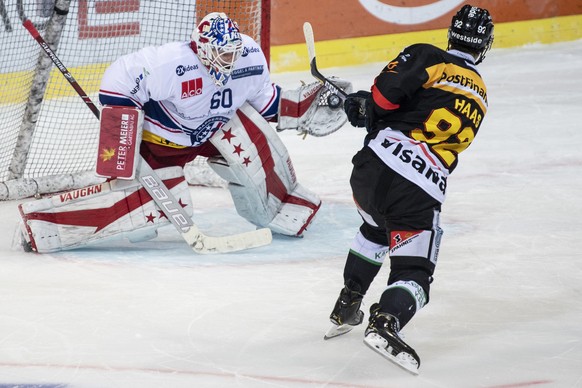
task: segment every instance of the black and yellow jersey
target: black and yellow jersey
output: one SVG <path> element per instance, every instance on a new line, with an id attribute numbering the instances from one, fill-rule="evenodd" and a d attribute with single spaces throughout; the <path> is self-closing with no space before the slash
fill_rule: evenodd
<path id="1" fill-rule="evenodd" d="M 424 143 L 448 175 L 457 166 L 458 154 L 470 145 L 478 131 L 487 110 L 487 93 L 485 85 L 476 67 L 472 55 L 454 50 L 446 51 L 428 44 L 416 44 L 406 48 L 392 61 L 388 64 L 376 78 L 372 87 L 372 105 L 368 112 L 371 122 L 368 141 L 378 136 L 379 132 L 386 128 L 399 131 L 412 140 Z"/>

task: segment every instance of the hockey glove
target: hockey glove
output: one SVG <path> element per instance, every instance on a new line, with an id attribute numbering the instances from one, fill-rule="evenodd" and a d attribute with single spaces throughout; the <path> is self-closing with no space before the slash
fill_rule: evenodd
<path id="1" fill-rule="evenodd" d="M 344 103 L 344 110 L 346 114 L 351 125 L 355 127 L 366 127 L 366 109 L 367 101 L 372 97 L 370 92 L 360 90 L 360 91 L 348 95 Z"/>
<path id="2" fill-rule="evenodd" d="M 280 100 L 277 130 L 280 131 L 294 129 L 300 133 L 319 137 L 328 135 L 336 131 L 346 123 L 347 118 L 342 109 L 337 106 L 332 106 L 329 102 L 330 91 L 318 81 L 307 85 L 303 85 L 297 89 L 293 90 L 282 90 Z M 352 92 L 352 86 L 351 82 L 334 77 L 330 77 L 336 85 L 347 93 Z"/>

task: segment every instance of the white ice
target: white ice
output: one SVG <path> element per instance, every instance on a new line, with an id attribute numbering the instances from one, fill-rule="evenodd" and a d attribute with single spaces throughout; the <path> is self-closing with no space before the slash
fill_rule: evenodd
<path id="1" fill-rule="evenodd" d="M 451 177 L 441 220 L 445 231 L 430 302 L 402 332 L 421 357 L 420 376 L 412 376 L 371 351 L 363 343 L 363 325 L 342 337 L 324 342 L 322 337 L 329 325 L 328 317 L 342 284 L 343 261 L 360 222 L 352 202 L 348 183 L 351 156 L 362 146 L 363 131 L 348 126 L 327 137 L 303 139 L 291 132 L 281 134 L 291 154 L 299 180 L 323 198 L 321 213 L 304 239 L 276 237 L 270 246 L 235 254 L 204 256 L 193 254 L 171 227 L 164 229 L 157 240 L 133 245 L 123 242 L 95 248 L 41 255 L 11 249 L 13 232 L 18 219 L 17 202 L 0 202 L 0 387 L 8 386 L 181 388 L 194 387 L 582 387 L 582 156 L 582 41 L 492 51 L 480 68 L 488 86 L 490 110 L 472 146 L 461 155 L 460 165 Z M 227 190 L 192 187 L 196 221 L 209 235 L 248 230 L 250 225 L 237 216 Z M 356 89 L 367 89 L 384 63 L 348 68 L 322 69 L 323 73 L 352 80 Z M 288 89 L 313 79 L 308 73 L 274 74 L 274 80 Z M 366 310 L 377 299 L 387 280 L 388 268 L 383 268 L 364 300 Z"/>

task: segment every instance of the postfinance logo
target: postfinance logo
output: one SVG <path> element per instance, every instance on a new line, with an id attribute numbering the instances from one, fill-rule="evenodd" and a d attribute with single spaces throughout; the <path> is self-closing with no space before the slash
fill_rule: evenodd
<path id="1" fill-rule="evenodd" d="M 434 0 L 429 4 L 417 6 L 400 6 L 385 4 L 386 0 L 359 0 L 359 2 L 369 13 L 385 22 L 404 25 L 410 25 L 421 24 L 439 18 L 464 2 L 464 0 Z"/>

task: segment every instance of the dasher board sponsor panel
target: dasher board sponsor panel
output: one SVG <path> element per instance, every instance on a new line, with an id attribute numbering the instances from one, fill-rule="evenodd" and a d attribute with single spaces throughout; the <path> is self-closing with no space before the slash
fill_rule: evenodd
<path id="1" fill-rule="evenodd" d="M 582 1 L 562 0 L 510 0 L 502 1 L 480 0 L 467 1 L 457 0 L 408 0 L 404 2 L 400 0 L 365 0 L 337 2 L 314 2 L 310 0 L 273 0 L 272 5 L 272 17 L 271 44 L 275 46 L 302 43 L 303 39 L 301 27 L 306 18 L 314 26 L 317 41 L 392 34 L 448 28 L 451 18 L 462 5 L 467 4 L 489 9 L 496 26 L 500 23 L 541 19 L 562 16 L 582 14 Z M 309 16 L 305 15 L 304 9 L 310 9 Z"/>

